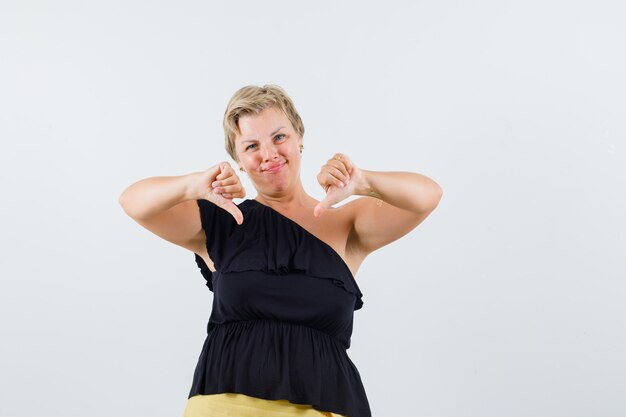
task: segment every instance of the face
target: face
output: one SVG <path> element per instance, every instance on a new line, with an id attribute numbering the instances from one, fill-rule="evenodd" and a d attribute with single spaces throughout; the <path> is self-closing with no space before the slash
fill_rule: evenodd
<path id="1" fill-rule="evenodd" d="M 299 183 L 300 159 L 300 147 L 303 138 L 295 132 L 291 123 L 284 113 L 279 109 L 273 107 L 263 110 L 260 114 L 241 117 L 238 122 L 240 133 L 235 140 L 236 151 L 239 159 L 239 165 L 245 170 L 257 191 L 269 194 L 277 194 L 288 190 Z"/>

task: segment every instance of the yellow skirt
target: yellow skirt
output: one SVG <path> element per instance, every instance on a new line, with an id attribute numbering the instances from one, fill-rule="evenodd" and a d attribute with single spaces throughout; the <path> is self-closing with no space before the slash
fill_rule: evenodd
<path id="1" fill-rule="evenodd" d="M 220 393 L 222 394 L 199 395 L 195 395 L 188 399 L 186 407 L 184 411 L 183 417 L 288 417 L 292 416 L 305 417 L 346 417 L 342 415 L 330 412 L 319 411 L 315 409 L 310 405 L 294 404 L 285 399 L 275 400 L 270 400 L 253 397 L 238 393 Z"/>

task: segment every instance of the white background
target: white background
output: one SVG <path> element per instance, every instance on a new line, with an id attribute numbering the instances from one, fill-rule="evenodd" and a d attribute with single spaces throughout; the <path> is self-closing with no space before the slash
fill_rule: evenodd
<path id="1" fill-rule="evenodd" d="M 485 417 L 626 416 L 626 265 L 626 148 L 626 7 L 621 1 L 386 1 L 382 2 L 200 1 L 59 1 L 54 2 L 4 1 L 0 4 L 0 165 L 2 200 L 0 277 L 0 416 L 181 416 L 205 334 L 212 298 L 190 252 L 160 239 L 127 217 L 117 202 L 124 187 L 144 177 L 193 173 L 228 159 L 223 143 L 222 116 L 231 94 L 246 84 L 278 83 L 291 95 L 305 123 L 303 181 L 311 195 L 323 197 L 314 175 L 334 152 L 346 152 L 362 169 L 415 171 L 433 178 L 445 191 L 439 206 L 413 233 L 369 256 L 357 275 L 365 306 L 356 313 L 350 356 L 361 373 L 374 416 Z"/>

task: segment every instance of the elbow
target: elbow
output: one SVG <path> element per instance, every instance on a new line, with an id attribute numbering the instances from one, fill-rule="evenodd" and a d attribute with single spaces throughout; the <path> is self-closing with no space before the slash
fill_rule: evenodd
<path id="1" fill-rule="evenodd" d="M 125 213 L 135 221 L 140 222 L 150 219 L 151 215 L 147 214 L 146 213 L 147 208 L 144 201 L 132 190 L 129 192 L 127 188 L 118 198 L 118 203 L 122 208 Z"/>
<path id="2" fill-rule="evenodd" d="M 420 200 L 415 202 L 416 209 L 411 209 L 411 211 L 415 211 L 418 215 L 428 214 L 436 209 L 441 199 L 443 192 L 441 188 L 436 186 L 430 192 L 430 193 L 420 198 Z"/>
<path id="3" fill-rule="evenodd" d="M 127 188 L 119 195 L 118 199 L 118 203 L 119 203 L 121 207 L 125 209 L 125 206 L 127 202 L 127 192 L 128 188 Z"/>
<path id="4" fill-rule="evenodd" d="M 434 193 L 432 199 L 432 207 L 431 211 L 435 209 L 438 206 L 441 199 L 443 195 L 443 191 L 441 187 L 438 185 L 436 185 Z"/>
<path id="5" fill-rule="evenodd" d="M 129 198 L 127 193 L 125 189 L 124 193 L 123 191 L 118 198 L 118 203 L 126 214 L 132 218 L 135 218 L 131 209 L 131 203 L 129 202 Z"/>
<path id="6" fill-rule="evenodd" d="M 126 198 L 123 192 L 119 197 L 118 200 L 118 202 L 121 207 L 126 214 L 130 216 L 128 209 Z"/>

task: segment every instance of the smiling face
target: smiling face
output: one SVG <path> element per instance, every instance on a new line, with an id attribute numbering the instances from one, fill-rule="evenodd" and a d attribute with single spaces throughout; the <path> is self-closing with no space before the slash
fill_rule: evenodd
<path id="1" fill-rule="evenodd" d="M 257 115 L 245 115 L 238 120 L 239 132 L 235 140 L 236 152 L 239 164 L 247 173 L 258 192 L 269 195 L 283 194 L 300 186 L 300 147 L 302 143 L 302 137 L 296 133 L 291 123 L 282 111 L 273 106 L 262 111 Z"/>

